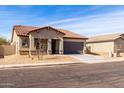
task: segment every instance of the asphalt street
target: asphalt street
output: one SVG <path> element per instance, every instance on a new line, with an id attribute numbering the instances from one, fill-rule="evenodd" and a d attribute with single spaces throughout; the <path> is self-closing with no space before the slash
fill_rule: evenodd
<path id="1" fill-rule="evenodd" d="M 0 69 L 0 87 L 9 88 L 7 87 L 16 88 L 56 88 L 96 88 L 117 88 L 121 87 L 122 89 L 124 86 L 124 62 L 113 62 L 109 63 L 91 64 L 74 64 L 58 65 L 44 66 L 28 67 L 12 68 L 4 69 Z"/>

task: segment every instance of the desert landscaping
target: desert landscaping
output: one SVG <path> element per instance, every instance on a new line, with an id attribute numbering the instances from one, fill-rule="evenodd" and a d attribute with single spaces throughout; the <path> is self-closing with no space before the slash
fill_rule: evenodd
<path id="1" fill-rule="evenodd" d="M 59 55 L 47 55 L 39 56 L 39 59 L 38 56 L 33 56 L 29 57 L 28 55 L 8 55 L 10 56 L 5 56 L 5 57 L 0 59 L 0 65 L 5 65 L 20 64 L 30 64 L 45 63 L 49 63 L 64 62 L 74 62 L 79 60 L 73 58 L 69 56 Z"/>

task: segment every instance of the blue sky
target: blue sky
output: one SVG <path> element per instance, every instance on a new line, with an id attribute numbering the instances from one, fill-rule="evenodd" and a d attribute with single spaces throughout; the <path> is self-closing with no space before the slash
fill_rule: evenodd
<path id="1" fill-rule="evenodd" d="M 60 28 L 67 29 L 80 34 L 83 35 L 90 36 L 102 34 L 113 33 L 120 32 L 124 32 L 124 6 L 102 6 L 80 5 L 70 6 L 68 5 L 64 6 L 60 6 L 50 5 L 46 6 L 40 5 L 42 6 L 0 6 L 0 35 L 10 38 L 11 36 L 12 29 L 13 25 L 19 25 L 38 26 L 44 26 L 48 25 Z"/>

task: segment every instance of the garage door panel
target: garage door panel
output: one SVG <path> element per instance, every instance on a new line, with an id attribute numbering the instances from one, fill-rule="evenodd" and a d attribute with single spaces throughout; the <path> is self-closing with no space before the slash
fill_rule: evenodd
<path id="1" fill-rule="evenodd" d="M 74 42 L 64 41 L 64 53 L 67 54 L 80 54 L 82 52 L 83 48 L 83 42 Z"/>

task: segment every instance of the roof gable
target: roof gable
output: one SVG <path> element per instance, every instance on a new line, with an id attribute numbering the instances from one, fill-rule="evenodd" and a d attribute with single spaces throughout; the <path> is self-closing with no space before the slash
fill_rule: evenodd
<path id="1" fill-rule="evenodd" d="M 54 28 L 49 26 L 44 26 L 46 27 L 43 27 L 35 29 L 32 30 L 27 33 L 28 34 L 32 32 L 44 29 L 51 29 L 55 31 L 59 32 L 65 35 L 65 33 L 60 31 L 60 30 Z"/>

